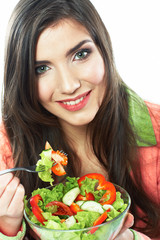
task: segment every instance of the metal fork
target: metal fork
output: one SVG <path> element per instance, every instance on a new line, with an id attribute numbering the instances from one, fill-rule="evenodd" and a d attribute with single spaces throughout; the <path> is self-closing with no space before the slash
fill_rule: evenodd
<path id="1" fill-rule="evenodd" d="M 2 175 L 10 172 L 19 171 L 20 170 L 34 173 L 43 172 L 45 170 L 45 166 L 44 165 L 40 165 L 38 166 L 39 170 L 37 172 L 36 169 L 36 165 L 31 165 L 33 166 L 24 167 L 20 167 L 7 169 L 0 171 L 0 175 Z"/>
<path id="2" fill-rule="evenodd" d="M 62 150 L 60 150 L 60 152 L 67 156 L 69 155 Z"/>
<path id="3" fill-rule="evenodd" d="M 31 165 L 33 166 L 24 167 L 20 167 L 7 169 L 0 171 L 0 175 L 3 175 L 7 173 L 22 170 L 20 171 L 25 171 L 35 173 L 41 172 L 45 171 L 45 166 L 43 165 L 39 165 L 38 167 L 38 171 L 36 171 L 36 167 L 38 166 L 34 165 Z M 67 154 L 62 150 L 60 150 L 60 152 L 67 156 L 69 155 Z M 57 164 L 56 161 L 53 165 L 53 166 Z"/>

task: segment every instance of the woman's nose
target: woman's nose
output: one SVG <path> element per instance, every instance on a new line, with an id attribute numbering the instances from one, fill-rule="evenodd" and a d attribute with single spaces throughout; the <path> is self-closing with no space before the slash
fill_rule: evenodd
<path id="1" fill-rule="evenodd" d="M 77 75 L 75 73 L 68 69 L 61 69 L 60 73 L 59 71 L 58 81 L 59 89 L 61 92 L 61 93 L 66 94 L 71 94 L 75 92 L 81 85 L 81 82 Z"/>

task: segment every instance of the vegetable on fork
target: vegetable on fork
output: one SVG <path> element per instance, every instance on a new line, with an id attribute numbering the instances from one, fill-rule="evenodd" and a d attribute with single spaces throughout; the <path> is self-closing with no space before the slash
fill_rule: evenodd
<path id="1" fill-rule="evenodd" d="M 66 174 L 66 172 L 63 166 L 66 166 L 68 163 L 68 159 L 67 154 L 62 151 L 56 150 L 58 151 L 54 151 L 51 146 L 47 141 L 45 145 L 45 150 L 40 154 L 41 158 L 42 159 L 38 160 L 37 165 L 36 163 L 37 167 L 36 170 L 38 171 L 40 166 L 42 166 L 42 164 L 45 168 L 45 171 L 38 174 L 41 179 L 42 180 L 46 182 L 50 182 L 51 186 L 54 180 L 52 177 L 52 173 L 53 173 L 58 176 L 61 176 Z"/>
<path id="2" fill-rule="evenodd" d="M 58 151 L 54 151 L 51 146 L 47 141 L 45 145 L 45 150 L 50 149 L 51 149 L 52 153 L 51 151 L 51 158 L 54 164 L 51 169 L 54 174 L 58 176 L 61 176 L 66 174 L 66 172 L 63 167 L 62 165 L 66 166 L 68 162 L 68 159 L 66 154 L 62 151 L 56 150 Z"/>

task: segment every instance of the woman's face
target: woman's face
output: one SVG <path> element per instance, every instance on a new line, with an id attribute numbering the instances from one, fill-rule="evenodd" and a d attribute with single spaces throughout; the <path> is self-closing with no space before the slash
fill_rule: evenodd
<path id="1" fill-rule="evenodd" d="M 46 28 L 41 34 L 38 40 L 36 51 L 36 72 L 38 80 L 38 87 L 39 101 L 43 107 L 53 114 L 58 117 L 61 123 L 76 126 L 86 125 L 93 120 L 101 104 L 104 94 L 106 86 L 106 83 L 104 79 L 105 69 L 103 59 L 85 27 L 73 20 L 66 19 L 61 21 L 57 24 Z"/>

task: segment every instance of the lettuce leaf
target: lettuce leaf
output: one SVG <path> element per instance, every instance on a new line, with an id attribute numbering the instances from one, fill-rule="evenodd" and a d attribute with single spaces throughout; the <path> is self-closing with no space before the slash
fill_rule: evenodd
<path id="1" fill-rule="evenodd" d="M 82 212 L 78 212 L 76 216 L 75 214 L 75 218 L 79 221 L 78 222 L 84 225 L 84 229 L 86 227 L 90 227 L 93 226 L 94 221 L 100 216 L 100 214 L 96 212 L 86 211 L 80 211 Z"/>
<path id="2" fill-rule="evenodd" d="M 120 192 L 116 192 L 116 199 L 114 203 L 112 204 L 113 208 L 109 213 L 108 211 L 108 217 L 106 221 L 109 221 L 121 214 L 121 212 L 122 212 L 126 209 L 127 205 L 128 204 L 125 204 L 123 199 L 121 198 L 121 194 Z"/>
<path id="3" fill-rule="evenodd" d="M 55 185 L 55 187 L 51 189 L 43 188 L 38 188 L 38 189 L 33 191 L 32 194 L 32 196 L 39 194 L 40 194 L 43 200 L 43 205 L 45 205 L 50 202 L 53 201 L 62 201 L 62 198 L 64 194 L 64 185 L 61 183 L 57 185 Z M 40 204 L 40 203 L 38 204 L 42 207 Z M 39 202 L 41 202 L 40 200 Z"/>
<path id="4" fill-rule="evenodd" d="M 87 193 L 91 192 L 94 196 L 95 197 L 95 201 L 97 201 L 98 202 L 104 194 L 107 191 L 103 190 L 96 190 L 96 187 L 98 183 L 98 180 L 97 179 L 93 179 L 89 178 L 86 177 L 84 181 L 82 181 L 82 185 L 80 189 L 81 191 L 81 193 L 84 197 L 85 195 L 85 190 Z"/>
<path id="5" fill-rule="evenodd" d="M 113 206 L 115 210 L 119 210 L 123 207 L 124 203 L 124 201 L 121 197 L 121 193 L 120 192 L 116 192 L 116 199 L 113 203 L 112 206 Z"/>
<path id="6" fill-rule="evenodd" d="M 36 171 L 39 171 L 41 166 L 45 167 L 45 171 L 41 172 L 38 173 L 40 179 L 45 182 L 50 182 L 51 186 L 54 181 L 54 180 L 52 176 L 52 172 L 51 170 L 53 163 L 51 160 L 51 149 L 47 149 L 49 150 L 44 150 L 40 155 L 41 159 L 37 161 L 36 167 Z"/>
<path id="7" fill-rule="evenodd" d="M 78 178 L 74 177 L 68 177 L 70 176 L 66 177 L 67 181 L 66 181 L 64 190 L 64 194 L 71 190 L 72 189 L 76 187 L 79 187 L 78 182 L 77 183 Z"/>

